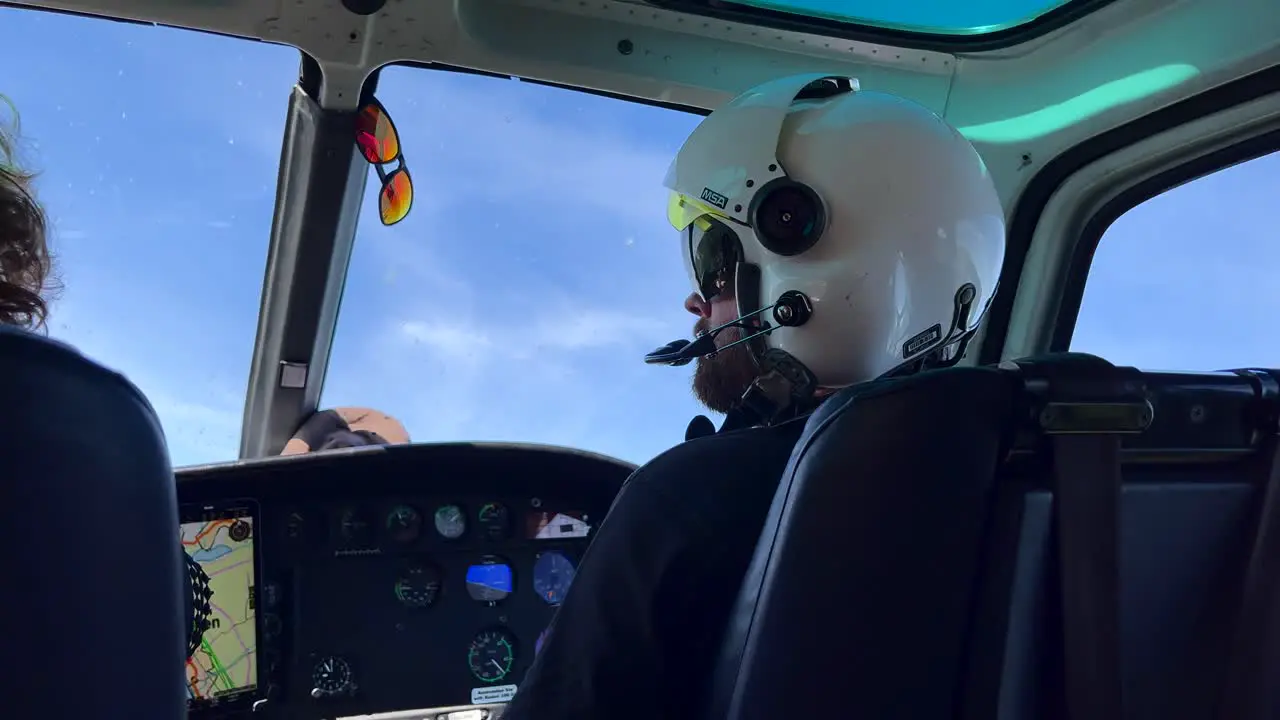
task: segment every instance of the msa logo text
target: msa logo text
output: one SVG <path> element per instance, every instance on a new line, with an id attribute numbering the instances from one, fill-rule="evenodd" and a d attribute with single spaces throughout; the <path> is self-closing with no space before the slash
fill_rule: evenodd
<path id="1" fill-rule="evenodd" d="M 727 197 L 712 190 L 704 187 L 701 192 L 700 199 L 718 208 L 723 209 L 727 207 Z"/>

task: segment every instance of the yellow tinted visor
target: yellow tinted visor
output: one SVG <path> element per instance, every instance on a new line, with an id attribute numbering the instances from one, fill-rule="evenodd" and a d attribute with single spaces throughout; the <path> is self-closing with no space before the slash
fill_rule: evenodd
<path id="1" fill-rule="evenodd" d="M 699 218 L 709 215 L 728 220 L 729 216 L 724 211 L 679 193 L 674 192 L 670 194 L 667 212 L 668 220 L 677 231 L 683 231 L 691 225 Z"/>

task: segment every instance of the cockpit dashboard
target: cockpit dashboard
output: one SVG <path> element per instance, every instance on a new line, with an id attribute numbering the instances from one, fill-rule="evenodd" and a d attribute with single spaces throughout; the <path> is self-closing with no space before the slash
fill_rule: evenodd
<path id="1" fill-rule="evenodd" d="M 191 632 L 186 669 L 190 718 L 335 718 L 414 710 L 413 717 L 483 720 L 512 697 L 541 646 L 553 614 L 572 584 L 578 562 L 633 466 L 611 458 L 559 448 L 496 444 L 424 444 L 356 449 L 179 470 L 178 479 L 182 542 L 191 584 Z"/>

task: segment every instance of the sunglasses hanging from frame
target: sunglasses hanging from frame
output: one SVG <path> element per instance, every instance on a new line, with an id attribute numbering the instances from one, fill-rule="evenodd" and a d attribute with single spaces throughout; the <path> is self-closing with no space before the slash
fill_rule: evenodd
<path id="1" fill-rule="evenodd" d="M 412 206 L 413 198 L 412 182 L 403 157 L 398 133 L 387 111 L 376 99 L 372 99 L 359 110 L 356 127 L 356 143 L 365 159 L 377 172 L 381 185 L 379 196 L 379 216 L 383 225 L 388 226 L 398 223 L 407 216 Z M 397 167 L 388 172 L 383 167 L 392 163 L 398 163 Z"/>

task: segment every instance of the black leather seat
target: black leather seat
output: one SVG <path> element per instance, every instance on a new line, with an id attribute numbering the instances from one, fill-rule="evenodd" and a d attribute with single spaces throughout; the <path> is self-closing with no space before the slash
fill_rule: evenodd
<path id="1" fill-rule="evenodd" d="M 994 368 L 955 368 L 853 387 L 833 397 L 815 414 L 792 455 L 726 632 L 724 649 L 711 683 L 708 719 L 735 720 L 813 717 L 1023 719 L 1064 717 L 1063 638 L 1057 571 L 1052 470 L 1036 438 L 1024 375 Z M 1269 458 L 1259 453 L 1259 421 L 1276 416 L 1276 382 L 1245 374 L 1191 375 L 1146 373 L 1140 376 L 1155 417 L 1147 431 L 1126 438 L 1119 512 L 1119 652 L 1126 718 L 1212 718 L 1220 695 L 1234 618 Z M 1079 355 L 1044 362 L 1079 363 Z"/>
<path id="2" fill-rule="evenodd" d="M 3 520 L 0 524 L 0 607 L 4 608 L 3 649 L 8 662 L 0 678 L 0 695 L 10 715 L 37 718 L 142 718 L 166 720 L 184 717 L 186 700 L 183 670 L 186 642 L 184 567 L 177 535 L 178 519 L 174 481 L 160 425 L 147 400 L 126 379 L 91 362 L 69 347 L 19 330 L 0 328 L 0 410 L 5 418 L 0 438 L 0 466 L 3 470 Z"/>
<path id="3" fill-rule="evenodd" d="M 828 399 L 810 419 L 783 477 L 726 634 L 725 650 L 713 680 L 710 717 L 741 719 L 793 717 L 947 718 L 961 686 L 963 662 L 1002 446 L 1015 409 L 1017 385 L 997 370 L 959 368 L 855 386 Z"/>

